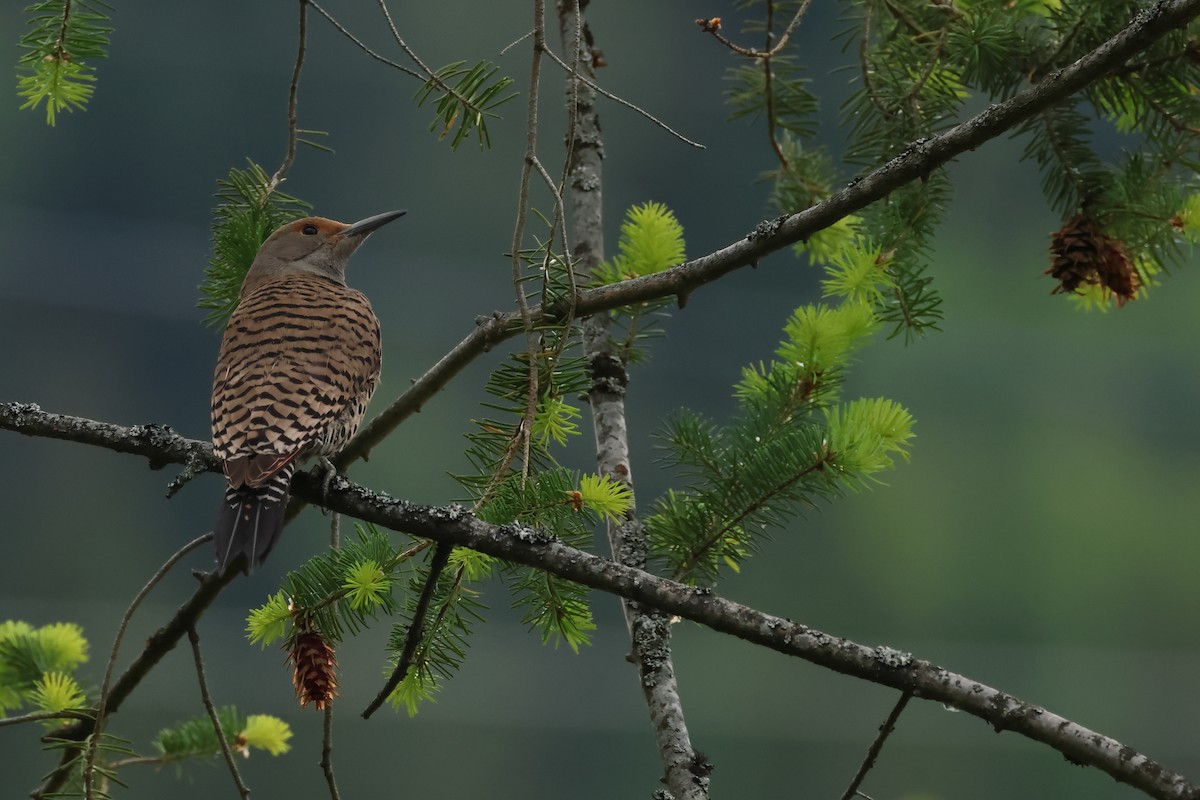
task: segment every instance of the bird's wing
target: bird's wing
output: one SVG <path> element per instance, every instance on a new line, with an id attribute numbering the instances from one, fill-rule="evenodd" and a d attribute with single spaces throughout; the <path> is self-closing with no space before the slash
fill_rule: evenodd
<path id="1" fill-rule="evenodd" d="M 379 325 L 364 296 L 353 289 L 320 278 L 301 276 L 260 286 L 239 303 L 226 330 L 214 376 L 212 415 L 214 453 L 225 462 L 231 485 L 259 485 L 316 442 L 329 426 L 357 407 L 356 428 L 361 411 L 378 381 L 380 364 Z"/>

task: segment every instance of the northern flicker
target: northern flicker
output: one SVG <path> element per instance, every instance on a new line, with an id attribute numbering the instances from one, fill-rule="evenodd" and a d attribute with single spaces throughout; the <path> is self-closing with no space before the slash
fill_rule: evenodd
<path id="1" fill-rule="evenodd" d="M 345 270 L 350 256 L 374 230 L 406 213 L 396 210 L 349 224 L 313 216 L 283 225 L 264 241 L 242 284 L 237 305 L 226 328 L 215 371 L 211 413 L 214 454 L 222 461 L 228 484 L 213 531 L 219 572 L 238 566 L 248 572 L 264 560 L 281 534 L 291 479 L 301 460 L 312 455 L 323 459 L 339 451 L 356 432 L 379 379 L 381 364 L 380 324 L 365 295 L 345 285 Z"/>

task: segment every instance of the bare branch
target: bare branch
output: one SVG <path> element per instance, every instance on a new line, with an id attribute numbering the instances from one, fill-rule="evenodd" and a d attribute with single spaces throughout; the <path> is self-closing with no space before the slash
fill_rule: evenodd
<path id="1" fill-rule="evenodd" d="M 423 73 L 431 79 L 435 79 L 435 73 L 424 63 L 410 46 L 403 40 L 388 8 L 385 0 L 377 0 L 379 7 L 385 18 L 394 40 L 403 51 L 419 68 Z M 439 80 L 439 88 L 444 88 Z"/>
<path id="2" fill-rule="evenodd" d="M 336 781 L 332 763 L 332 728 L 333 702 L 327 704 L 324 710 L 324 717 L 321 758 L 320 763 L 329 791 L 331 800 L 340 800 L 340 795 Z"/>
<path id="3" fill-rule="evenodd" d="M 545 49 L 544 36 L 544 0 L 534 0 L 534 36 L 529 84 L 526 125 L 526 144 L 520 179 L 516 218 L 511 249 L 511 265 L 512 281 L 522 326 L 525 333 L 528 358 L 527 372 L 528 380 L 525 412 L 510 451 L 515 454 L 517 448 L 523 452 L 522 469 L 528 471 L 529 459 L 528 451 L 538 398 L 538 363 L 535 357 L 538 347 L 522 277 L 522 257 L 521 252 L 529 206 L 529 189 L 531 173 L 537 158 L 538 106 L 542 53 Z M 508 467 L 506 463 L 498 469 L 493 480 L 499 483 Z"/>
<path id="4" fill-rule="evenodd" d="M 855 796 L 860 794 L 859 788 L 868 773 L 873 767 L 888 737 L 893 731 L 897 721 L 911 697 L 911 693 L 903 692 L 899 699 L 880 728 L 878 734 L 870 746 L 862 764 L 842 796 L 841 800 L 852 800 Z"/>
<path id="5" fill-rule="evenodd" d="M 285 158 L 268 183 L 267 192 L 273 191 L 283 182 L 295 159 L 298 139 L 297 104 L 298 89 L 300 76 L 305 57 L 307 30 L 307 14 L 308 0 L 299 0 L 299 28 L 297 54 L 289 88 L 288 101 L 288 142 Z"/>
<path id="6" fill-rule="evenodd" d="M 92 719 L 92 714 L 85 712 L 72 710 L 58 711 L 36 712 L 22 715 L 0 718 L 0 727 L 54 719 Z"/>
<path id="7" fill-rule="evenodd" d="M 424 79 L 419 73 L 403 65 L 384 57 L 372 49 L 346 28 L 326 11 L 314 0 L 308 0 L 309 4 L 330 22 L 334 27 L 368 55 L 378 61 L 418 79 Z"/>
<path id="8" fill-rule="evenodd" d="M 749 57 L 767 60 L 776 54 L 785 46 L 793 32 L 799 25 L 811 4 L 812 0 L 806 0 L 799 7 L 778 41 L 767 49 L 761 51 L 743 47 L 733 42 L 720 33 L 721 24 L 719 18 L 703 18 L 695 20 L 702 32 L 709 33 L 719 42 L 734 52 Z M 772 35 L 768 29 L 768 36 Z"/>
<path id="9" fill-rule="evenodd" d="M 199 639 L 194 627 L 189 627 L 187 632 L 191 647 L 203 704 L 211 720 L 226 763 L 231 773 L 233 780 L 242 800 L 248 800 L 250 793 L 242 779 L 215 707 L 211 699 L 207 685 L 199 643 Z"/>
<path id="10" fill-rule="evenodd" d="M 531 566 L 814 664 L 964 711 L 989 723 L 996 731 L 1012 731 L 1054 748 L 1074 763 L 1093 766 L 1159 800 L 1197 800 L 1200 787 L 1120 742 L 990 686 L 885 646 L 868 647 L 723 598 L 710 590 L 687 586 L 571 547 L 543 532 L 516 524 L 497 525 L 481 521 L 459 506 L 438 507 L 422 506 L 376 493 L 338 476 L 330 487 L 325 507 L 377 525 L 444 544 L 465 547 L 515 563 Z M 120 433 L 136 429 L 43 412 L 28 404 L 0 403 L 0 428 L 39 435 L 33 431 L 58 426 L 55 437 L 153 457 L 159 463 L 184 463 L 192 452 L 208 445 L 167 432 L 152 453 L 145 444 L 119 442 Z M 225 576 L 204 575 L 199 588 L 147 642 L 146 648 L 113 686 L 108 703 L 110 713 L 193 624 L 236 573 Z M 293 493 L 311 502 L 321 502 L 324 488 L 321 476 L 300 472 L 293 480 Z M 91 720 L 82 720 L 53 734 L 61 738 L 83 739 L 91 730 Z"/>
<path id="11" fill-rule="evenodd" d="M 546 55 L 569 75 L 594 91 L 611 100 L 635 112 L 689 146 L 699 149 L 706 149 L 705 145 L 691 139 L 677 131 L 649 112 L 602 87 L 592 79 L 574 70 L 547 47 Z"/>

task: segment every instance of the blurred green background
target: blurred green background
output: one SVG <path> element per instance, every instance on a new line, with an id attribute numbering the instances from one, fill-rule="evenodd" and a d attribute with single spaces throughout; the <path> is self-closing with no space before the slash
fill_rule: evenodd
<path id="1" fill-rule="evenodd" d="M 1182 269 L 1149 297 L 1110 314 L 1083 314 L 1048 291 L 1046 244 L 1059 222 L 1042 201 L 1033 164 L 1019 163 L 1020 141 L 993 142 L 952 166 L 958 192 L 938 239 L 933 272 L 945 301 L 944 331 L 912 344 L 879 340 L 851 372 L 846 394 L 893 396 L 918 418 L 914 455 L 875 491 L 851 497 L 796 524 L 720 589 L 728 597 L 861 642 L 908 650 L 1109 734 L 1183 772 L 1200 777 L 1195 741 L 1200 713 L 1196 519 L 1199 436 L 1192 411 L 1200 402 L 1200 273 Z M 219 338 L 193 306 L 206 261 L 214 181 L 250 156 L 272 171 L 283 155 L 287 85 L 295 49 L 295 2 L 172 4 L 123 0 L 92 106 L 46 129 L 41 112 L 18 112 L 15 93 L 0 108 L 0 398 L 124 424 L 158 422 L 205 439 L 211 371 Z M 353 261 L 350 282 L 370 295 L 385 328 L 385 369 L 376 411 L 471 329 L 475 316 L 512 305 L 508 260 L 523 142 L 524 96 L 505 108 L 488 153 L 467 144 L 456 155 L 426 131 L 432 113 L 409 102 L 418 84 L 365 57 L 314 13 L 300 101 L 301 127 L 329 130 L 336 157 L 303 149 L 285 188 L 340 220 L 406 207 L 410 216 L 375 237 Z M 335 759 L 343 796 L 647 798 L 661 774 L 615 599 L 593 597 L 600 630 L 582 653 L 544 647 L 520 626 L 501 585 L 485 587 L 491 622 L 479 628 L 463 672 L 415 719 L 385 712 L 365 723 L 357 714 L 380 686 L 385 625 L 343 648 Z M 83 675 L 98 685 L 117 621 L 135 592 L 171 552 L 212 525 L 221 480 L 205 475 L 168 503 L 162 495 L 175 470 L 150 473 L 143 461 L 87 447 L 0 433 L 0 619 L 81 622 L 94 647 Z M 589 21 L 608 62 L 602 83 L 708 145 L 693 151 L 623 108 L 603 105 L 609 247 L 626 206 L 658 199 L 678 213 L 694 256 L 732 242 L 769 214 L 757 176 L 772 163 L 762 128 L 725 124 L 721 95 L 729 55 L 694 29 L 694 16 L 733 13 L 725 4 L 594 2 Z M 686 623 L 676 626 L 677 670 L 695 745 L 714 763 L 717 797 L 838 797 L 896 696 Z M 724 416 L 741 366 L 769 354 L 791 309 L 818 296 L 818 274 L 785 252 L 696 293 L 632 378 L 629 406 L 635 477 L 644 504 L 671 484 L 656 468 L 653 434 L 662 416 L 683 405 Z M 1098 771 L 1074 768 L 1050 750 L 933 704 L 912 704 L 863 790 L 877 798 L 1135 797 Z M 292 528 L 263 570 L 227 590 L 199 626 L 216 702 L 285 717 L 295 728 L 294 751 L 280 759 L 256 754 L 243 768 L 255 796 L 320 796 L 320 715 L 296 708 L 281 652 L 251 647 L 242 636 L 245 612 L 274 589 L 280 576 L 326 544 L 326 520 L 311 511 Z M 442 503 L 461 497 L 446 472 L 464 467 L 462 434 L 478 411 L 482 382 L 499 353 L 475 364 L 351 474 L 366 484 L 421 503 Z M 393 5 L 400 31 L 429 64 L 491 57 L 525 89 L 528 45 L 498 53 L 532 26 L 528 2 Z M 142 750 L 159 727 L 202 711 L 187 648 L 171 653 L 110 724 Z M 837 108 L 852 74 L 832 37 L 845 5 L 817 2 L 799 35 L 811 78 L 824 100 L 822 136 L 838 148 Z M 192 765 L 183 771 L 130 768 L 128 798 L 231 796 L 225 767 Z M 24 796 L 53 762 L 30 728 L 0 728 L 0 795 Z M 181 568 L 151 595 L 133 622 L 121 664 L 191 590 L 194 580 Z M 400 59 L 373 4 L 329 1 L 327 8 L 381 52 Z M 544 66 L 542 158 L 555 172 L 561 140 L 560 72 Z M 15 4 L 0 5 L 1 62 L 13 65 L 24 18 Z M 589 433 L 564 459 L 582 468 L 592 463 Z M 207 551 L 187 567 L 208 568 Z"/>

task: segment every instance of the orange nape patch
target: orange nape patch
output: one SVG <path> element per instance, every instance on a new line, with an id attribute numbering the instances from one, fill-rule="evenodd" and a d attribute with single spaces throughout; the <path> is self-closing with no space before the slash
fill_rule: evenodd
<path id="1" fill-rule="evenodd" d="M 307 217 L 287 224 L 277 231 L 276 234 L 290 232 L 303 234 L 329 236 L 337 234 L 348 228 L 349 224 L 322 217 Z"/>

